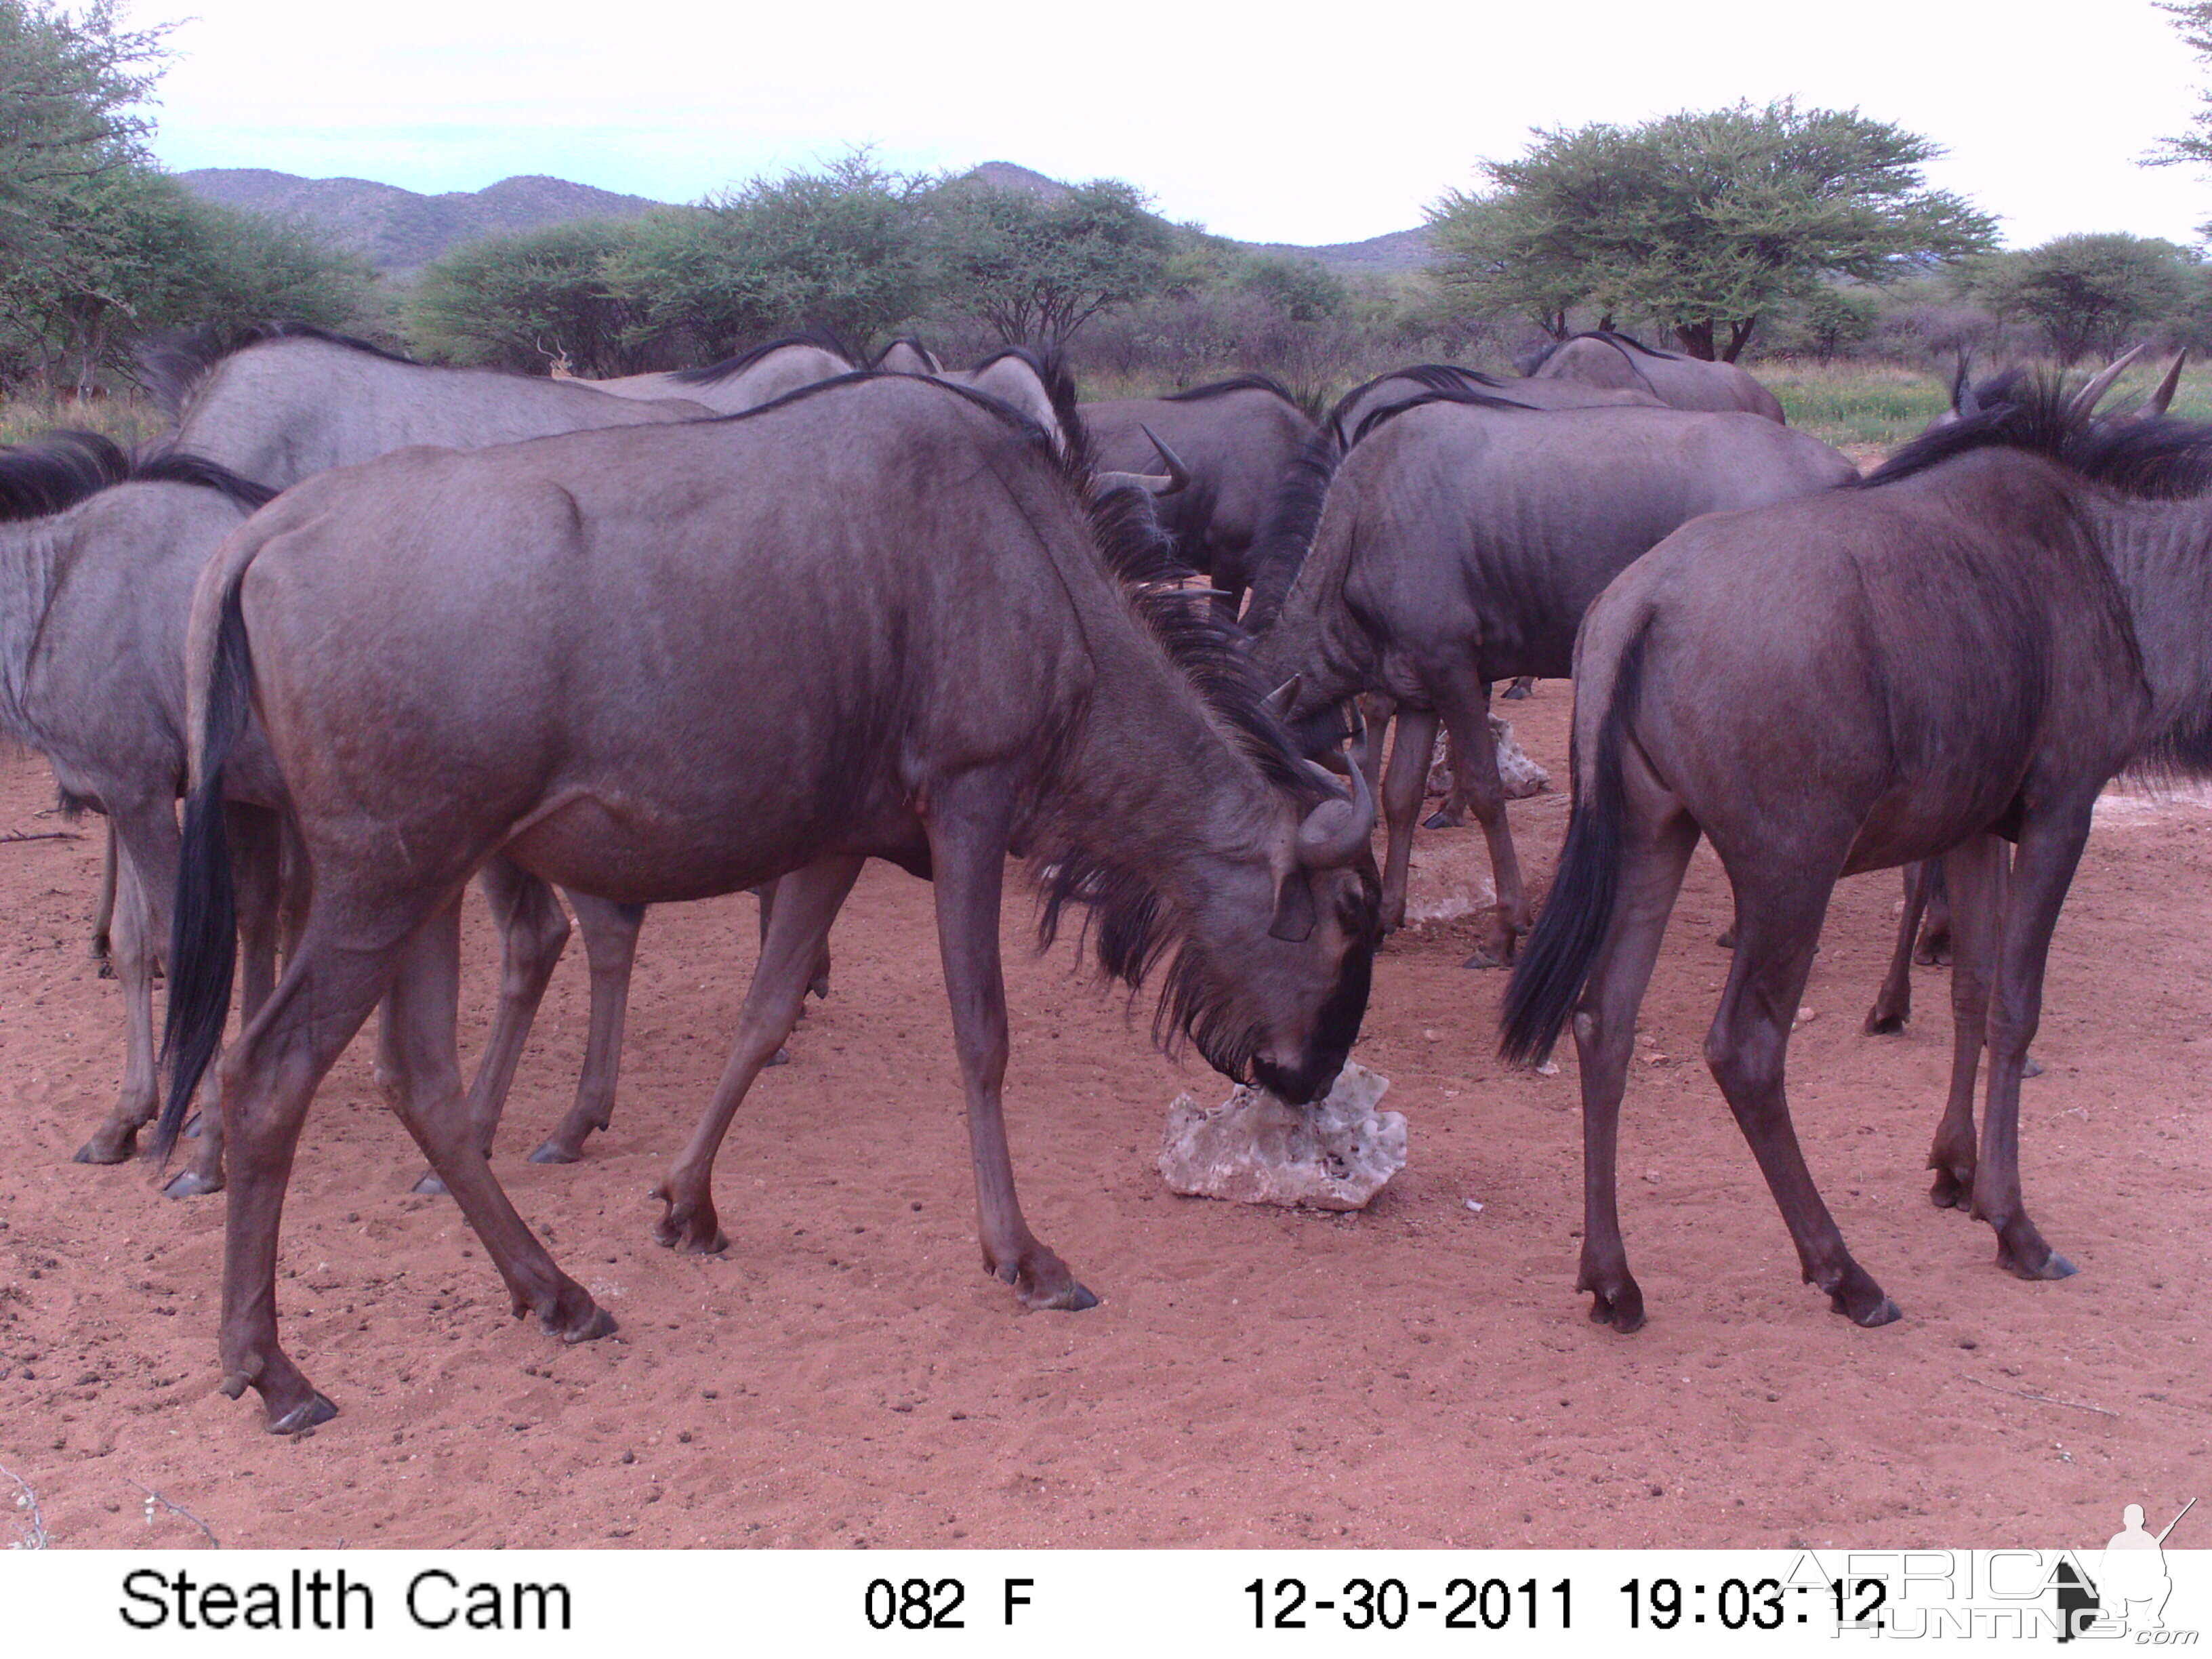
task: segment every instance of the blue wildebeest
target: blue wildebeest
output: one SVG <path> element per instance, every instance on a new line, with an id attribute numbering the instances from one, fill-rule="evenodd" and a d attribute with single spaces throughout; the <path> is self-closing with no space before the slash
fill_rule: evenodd
<path id="1" fill-rule="evenodd" d="M 764 342 L 720 362 L 700 368 L 638 374 L 603 380 L 568 382 L 630 399 L 688 402 L 718 414 L 734 414 L 757 407 L 804 386 L 853 372 L 859 363 L 841 343 L 823 333 L 799 333 Z M 613 422 L 577 422 L 570 430 Z"/>
<path id="2" fill-rule="evenodd" d="M 1299 679 L 1293 717 L 1312 716 L 1358 693 L 1378 690 L 1398 704 L 1398 734 L 1382 794 L 1390 833 L 1384 875 L 1384 924 L 1401 924 L 1410 845 L 1439 717 L 1449 729 L 1492 861 L 1497 902 L 1470 966 L 1502 964 L 1528 924 L 1528 909 L 1506 819 L 1488 715 L 1491 683 L 1522 675 L 1565 676 L 1583 612 L 1615 574 L 1682 524 L 1699 514 L 1807 495 L 1857 476 L 1849 460 L 1819 441 L 1753 416 L 1640 408 L 1589 408 L 1533 411 L 1481 392 L 1432 393 L 1372 427 L 1336 467 L 1314 451 L 1285 490 L 1250 614 L 1256 660 L 1268 679 Z"/>
<path id="3" fill-rule="evenodd" d="M 1728 873 L 1736 908 L 1735 955 L 1704 1052 L 1791 1231 L 1804 1278 L 1862 1326 L 1898 1318 L 1897 1307 L 1850 1254 L 1805 1165 L 1784 1089 L 1787 1042 L 1834 884 L 1845 874 L 1941 856 L 1954 902 L 1954 1046 L 1950 1091 L 1929 1154 L 1936 1205 L 1966 1208 L 1996 1231 L 1999 1266 L 2030 1279 L 2073 1273 L 2027 1214 L 2018 1171 L 2018 1106 L 2022 1061 L 2037 1028 L 2048 947 L 2105 782 L 2139 762 L 2200 775 L 2212 769 L 2212 567 L 2203 556 L 2212 526 L 2212 428 L 2160 420 L 2107 426 L 2045 382 L 1912 441 L 1857 487 L 1689 524 L 1623 574 L 1590 610 L 1577 653 L 1574 809 L 1556 882 L 1504 1001 L 1503 1051 L 1516 1061 L 1544 1055 L 1571 1016 L 1582 1066 L 1586 1212 L 1579 1288 L 1593 1293 L 1592 1317 L 1629 1332 L 1645 1316 L 1620 1234 L 1613 1165 L 1635 1017 L 1692 850 L 1706 836 Z M 1990 1067 L 1978 1145 L 1972 1102 L 1984 1042 Z M 2001 879 L 2002 841 L 2015 848 L 2009 881 Z"/>
<path id="4" fill-rule="evenodd" d="M 170 1008 L 177 1070 L 161 1130 L 170 1135 L 219 1036 L 228 976 L 216 811 L 231 740 L 255 710 L 283 773 L 315 873 L 313 911 L 276 991 L 222 1062 L 222 1102 L 233 1146 L 221 1346 L 226 1391 L 259 1390 L 271 1428 L 296 1431 L 333 1413 L 278 1345 L 273 1281 L 285 1178 L 315 1085 L 380 998 L 390 997 L 384 1046 L 403 1118 L 447 1183 L 523 1311 L 570 1341 L 602 1335 L 613 1322 L 551 1261 L 510 1205 L 472 1139 L 459 1092 L 454 1036 L 458 898 L 472 870 L 498 852 L 548 881 L 637 904 L 702 896 L 787 876 L 729 1066 L 702 1132 L 727 1115 L 793 1019 L 823 931 L 868 855 L 929 872 L 965 1092 L 984 1263 L 1031 1306 L 1081 1309 L 1095 1300 L 1021 1217 L 999 1102 L 1008 1040 L 997 923 L 1007 851 L 1019 846 L 1046 876 L 1048 922 L 1070 905 L 1089 909 L 1103 966 L 1133 985 L 1165 963 L 1158 1033 L 1183 1033 L 1218 1069 L 1305 1102 L 1329 1087 L 1358 1030 L 1375 945 L 1375 887 L 1362 869 L 1374 810 L 1363 788 L 1346 801 L 1296 756 L 1224 633 L 1179 591 L 1130 588 L 1110 563 L 1133 491 L 1091 494 L 1079 453 L 1061 458 L 1042 429 L 996 403 L 931 380 L 883 375 L 827 384 L 746 416 L 656 432 L 586 432 L 468 454 L 416 450 L 309 481 L 273 503 L 228 542 L 197 592 L 189 654 L 196 747 Z M 669 1176 L 664 1231 L 695 1237 L 714 1223 L 704 1164 L 689 1152 Z"/>
<path id="5" fill-rule="evenodd" d="M 1627 336 L 1610 331 L 1591 331 L 1546 346 L 1531 362 L 1527 374 L 1531 380 L 1571 380 L 1598 387 L 1644 391 L 1669 407 L 1682 410 L 1754 414 L 1779 423 L 1786 420 L 1780 401 L 1747 371 L 1732 362 L 1706 361 L 1646 346 Z"/>

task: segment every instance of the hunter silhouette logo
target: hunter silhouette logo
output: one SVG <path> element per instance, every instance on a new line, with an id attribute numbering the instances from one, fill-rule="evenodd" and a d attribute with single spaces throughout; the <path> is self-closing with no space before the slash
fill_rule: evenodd
<path id="1" fill-rule="evenodd" d="M 2070 1559 L 2062 1562 L 2053 1576 L 2063 1628 L 2057 1640 L 2067 1643 L 2100 1626 L 2097 1635 L 2164 1632 L 2162 1614 L 2172 1588 L 2163 1554 L 2163 1543 L 2197 1501 L 2192 1497 L 2163 1530 L 2154 1535 L 2145 1530 L 2143 1508 L 2130 1503 L 2123 1511 L 2123 1529 L 2109 1540 L 2093 1579 L 2077 1569 Z"/>

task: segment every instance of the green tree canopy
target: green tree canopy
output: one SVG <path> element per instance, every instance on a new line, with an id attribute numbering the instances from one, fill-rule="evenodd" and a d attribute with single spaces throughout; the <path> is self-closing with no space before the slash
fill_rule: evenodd
<path id="1" fill-rule="evenodd" d="M 1941 152 L 1928 140 L 1850 111 L 1807 110 L 1788 101 L 1705 112 L 1684 112 L 1632 128 L 1606 125 L 1542 131 L 1522 158 L 1483 163 L 1490 191 L 1449 194 L 1429 210 L 1431 236 L 1443 258 L 1441 275 L 1463 304 L 1529 314 L 1562 335 L 1570 308 L 1589 306 L 1610 317 L 1658 319 L 1697 356 L 1735 358 L 1765 313 L 1783 301 L 1811 299 L 1826 276 L 1877 282 L 1992 246 L 1995 223 L 1954 194 L 1926 188 L 1921 168 Z"/>
<path id="2" fill-rule="evenodd" d="M 777 333 L 804 327 L 823 328 L 859 347 L 915 313 L 923 301 L 923 270 L 911 204 L 924 187 L 920 181 L 878 168 L 865 151 L 848 155 L 818 173 L 794 172 L 778 180 L 759 179 L 709 199 L 702 207 L 654 215 L 643 221 L 635 239 L 607 264 L 611 291 L 643 307 L 642 330 L 663 337 L 690 335 L 709 358 Z"/>
<path id="3" fill-rule="evenodd" d="M 423 269 L 405 307 L 406 332 L 419 351 L 438 360 L 544 373 L 558 361 L 584 378 L 609 378 L 659 367 L 647 301 L 612 291 L 609 268 L 633 252 L 639 236 L 635 224 L 585 222 L 483 240 L 458 250 Z"/>
<path id="4" fill-rule="evenodd" d="M 935 190 L 927 204 L 933 264 L 943 304 L 951 311 L 982 319 L 1008 343 L 1058 346 L 1102 311 L 1160 291 L 1178 240 L 1174 228 L 1146 210 L 1143 194 L 1123 181 L 1097 179 L 1051 199 L 961 179 Z"/>
<path id="5" fill-rule="evenodd" d="M 1977 258 L 1960 271 L 1958 283 L 2001 317 L 2024 316 L 2041 327 L 2063 363 L 2069 365 L 2086 353 L 2115 356 L 2143 328 L 2181 312 L 2191 298 L 2195 261 L 2185 248 L 2160 240 L 2115 233 L 2064 235 L 2034 249 Z"/>

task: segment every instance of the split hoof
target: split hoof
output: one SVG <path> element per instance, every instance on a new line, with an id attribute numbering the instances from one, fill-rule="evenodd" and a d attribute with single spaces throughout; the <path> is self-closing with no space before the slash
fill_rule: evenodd
<path id="1" fill-rule="evenodd" d="M 72 1161 L 80 1164 L 110 1166 L 128 1161 L 134 1156 L 136 1149 L 136 1131 L 132 1130 L 111 1141 L 96 1135 L 72 1153 Z"/>
<path id="2" fill-rule="evenodd" d="M 1502 969 L 1507 965 L 1506 957 L 1510 953 L 1499 954 L 1490 944 L 1480 945 L 1463 963 L 1462 967 L 1468 969 Z"/>
<path id="3" fill-rule="evenodd" d="M 1609 1326 L 1618 1334 L 1627 1334 L 1638 1331 L 1645 1322 L 1645 1316 L 1639 1291 L 1632 1290 L 1613 1297 L 1602 1293 L 1594 1293 L 1589 1316 L 1592 1322 Z"/>
<path id="4" fill-rule="evenodd" d="M 1930 945 L 1924 942 L 1915 950 L 1913 959 L 1917 965 L 1930 967 L 1948 967 L 1952 965 L 1952 952 L 1948 940 L 1938 944 Z"/>
<path id="5" fill-rule="evenodd" d="M 410 1194 L 421 1195 L 449 1195 L 449 1189 L 434 1170 L 428 1170 L 410 1188 Z"/>
<path id="6" fill-rule="evenodd" d="M 2044 1074 L 2045 1068 L 2030 1055 L 2024 1055 L 2021 1070 L 2021 1075 L 2023 1079 L 2035 1078 Z"/>
<path id="7" fill-rule="evenodd" d="M 1441 809 L 1424 821 L 1422 827 L 1431 830 L 1447 829 L 1462 827 L 1464 822 L 1463 817 Z"/>
<path id="8" fill-rule="evenodd" d="M 780 1046 L 766 1063 L 767 1067 L 787 1066 L 793 1063 L 792 1059 L 787 1048 Z"/>
<path id="9" fill-rule="evenodd" d="M 1866 1328 L 1873 1328 L 1899 1321 L 1903 1312 L 1894 1302 L 1884 1294 L 1874 1306 L 1863 1314 L 1847 1314 L 1856 1324 Z M 1838 1312 L 1848 1312 L 1838 1304 Z"/>
<path id="10" fill-rule="evenodd" d="M 1871 1328 L 1895 1322 L 1901 1317 L 1901 1310 L 1881 1290 L 1878 1285 L 1855 1262 L 1849 1262 L 1829 1292 L 1832 1309 L 1863 1328 Z"/>
<path id="11" fill-rule="evenodd" d="M 1998 1265 L 2014 1276 L 2032 1282 L 2059 1280 L 2073 1276 L 2080 1270 L 2067 1258 L 2045 1246 L 2039 1265 L 2031 1266 L 2001 1239 L 1998 1252 Z"/>
<path id="12" fill-rule="evenodd" d="M 171 1199 L 188 1199 L 209 1195 L 222 1191 L 223 1183 L 219 1177 L 212 1179 L 196 1170 L 185 1170 L 171 1178 L 162 1188 L 163 1195 Z"/>
<path id="13" fill-rule="evenodd" d="M 1929 1190 L 1929 1200 L 1936 1208 L 1968 1211 L 1971 1207 L 1971 1194 L 1973 1176 L 1971 1170 L 1962 1173 L 1939 1170 Z"/>
<path id="14" fill-rule="evenodd" d="M 1877 1004 L 1867 1016 L 1863 1026 L 1863 1034 L 1869 1036 L 1898 1034 L 1905 1029 L 1909 1015 L 1887 1012 Z"/>
<path id="15" fill-rule="evenodd" d="M 599 1340 L 613 1334 L 618 1328 L 617 1321 L 610 1312 L 595 1304 L 588 1304 L 586 1315 L 565 1324 L 554 1316 L 541 1317 L 541 1328 L 548 1334 L 556 1336 L 565 1344 L 574 1345 Z"/>
<path id="16" fill-rule="evenodd" d="M 581 1161 L 580 1150 L 566 1146 L 556 1138 L 549 1139 L 529 1154 L 526 1161 L 534 1164 L 567 1164 Z"/>
<path id="17" fill-rule="evenodd" d="M 1099 1298 L 1075 1279 L 1055 1256 L 1030 1267 L 1014 1262 L 988 1269 L 994 1276 L 1012 1286 L 1023 1306 L 1036 1310 L 1083 1311 L 1099 1305 Z"/>
<path id="18" fill-rule="evenodd" d="M 1510 701 L 1526 700 L 1532 696 L 1532 688 L 1517 681 L 1501 695 L 1501 700 Z"/>
<path id="19" fill-rule="evenodd" d="M 662 1194 L 665 1213 L 652 1228 L 656 1242 L 681 1254 L 718 1255 L 728 1249 L 728 1240 L 719 1225 L 718 1216 L 710 1205 L 678 1204 Z"/>
<path id="20" fill-rule="evenodd" d="M 339 1413 L 334 1403 L 318 1391 L 311 1391 L 310 1399 L 279 1415 L 272 1415 L 268 1423 L 268 1431 L 272 1434 L 295 1437 L 302 1435 L 335 1418 Z"/>

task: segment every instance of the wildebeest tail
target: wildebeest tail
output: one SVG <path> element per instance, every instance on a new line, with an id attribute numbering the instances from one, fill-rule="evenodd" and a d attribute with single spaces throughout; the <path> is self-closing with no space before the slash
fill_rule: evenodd
<path id="1" fill-rule="evenodd" d="M 1558 869 L 1547 899 L 1512 973 L 1501 1012 L 1500 1057 L 1515 1065 L 1541 1061 L 1548 1056 L 1578 1000 L 1611 922 L 1618 895 L 1625 804 L 1622 757 L 1627 727 L 1636 711 L 1650 624 L 1648 617 L 1635 631 L 1618 661 L 1607 707 L 1597 727 L 1595 756 L 1585 790 L 1578 756 L 1573 769 L 1577 790 Z"/>
<path id="2" fill-rule="evenodd" d="M 252 665 L 241 608 L 241 565 L 222 596 L 220 618 L 205 693 L 193 786 L 185 807 L 167 972 L 168 994 L 162 1055 L 172 1069 L 169 1093 L 149 1151 L 157 1163 L 166 1162 L 179 1131 L 191 1098 L 220 1045 L 228 1012 L 236 954 L 235 904 L 224 808 L 224 766 L 252 717 Z"/>
<path id="3" fill-rule="evenodd" d="M 1256 636 L 1272 628 L 1311 549 L 1332 479 L 1344 453 L 1326 424 L 1311 434 L 1286 465 L 1261 516 L 1247 556 L 1252 595 L 1243 623 L 1247 632 Z"/>

